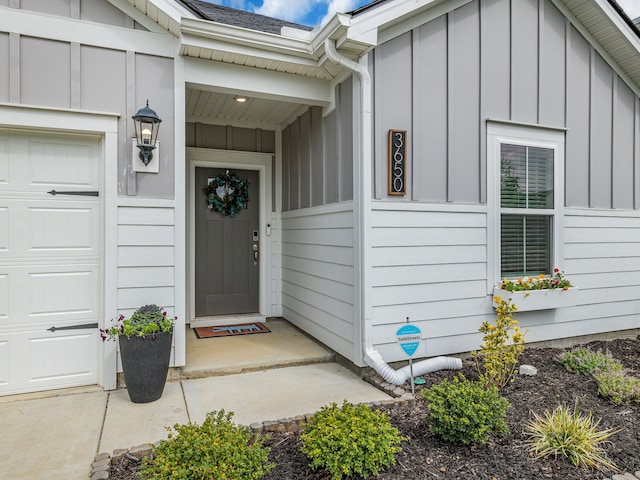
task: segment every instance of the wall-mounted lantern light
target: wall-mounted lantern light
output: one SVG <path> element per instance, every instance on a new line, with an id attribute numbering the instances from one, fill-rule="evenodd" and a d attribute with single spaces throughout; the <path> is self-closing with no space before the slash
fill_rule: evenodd
<path id="1" fill-rule="evenodd" d="M 153 151 L 156 146 L 157 136 L 161 120 L 156 113 L 156 112 L 149 108 L 149 104 L 147 99 L 146 106 L 137 111 L 133 117 L 136 136 L 137 146 L 140 150 L 139 155 L 140 160 L 147 166 L 153 157 Z"/>

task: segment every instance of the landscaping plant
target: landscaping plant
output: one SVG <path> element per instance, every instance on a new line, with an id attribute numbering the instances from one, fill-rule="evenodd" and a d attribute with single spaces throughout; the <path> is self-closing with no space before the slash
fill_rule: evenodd
<path id="1" fill-rule="evenodd" d="M 108 328 L 104 329 L 100 329 L 100 335 L 103 341 L 112 340 L 116 340 L 120 335 L 124 335 L 128 338 L 133 336 L 142 337 L 149 335 L 155 336 L 156 334 L 173 330 L 175 323 L 176 317 L 168 317 L 166 311 L 162 308 L 154 304 L 142 306 L 135 310 L 131 317 L 125 319 L 124 315 L 120 315 L 116 320 L 112 320 L 112 325 Z"/>
<path id="2" fill-rule="evenodd" d="M 581 414 L 576 404 L 572 412 L 567 406 L 560 405 L 552 412 L 547 411 L 541 416 L 533 412 L 533 418 L 525 426 L 525 432 L 529 449 L 538 457 L 553 455 L 554 457 L 561 456 L 567 457 L 573 465 L 580 467 L 601 469 L 606 468 L 617 470 L 616 466 L 607 458 L 606 453 L 602 445 L 609 442 L 609 438 L 620 430 L 618 429 L 607 429 L 598 431 L 599 420 L 594 422 L 591 412 L 586 416 Z"/>
<path id="3" fill-rule="evenodd" d="M 168 479 L 183 480 L 208 479 L 249 480 L 259 479 L 269 472 L 275 465 L 268 463 L 269 448 L 263 446 L 264 437 L 252 437 L 249 427 L 233 424 L 232 419 L 233 414 L 221 410 L 208 413 L 202 425 L 192 423 L 174 426 L 175 433 L 169 430 L 168 440 L 164 440 L 154 450 L 152 460 L 146 457 L 139 475 L 141 479 Z"/>
<path id="4" fill-rule="evenodd" d="M 392 426 L 388 418 L 383 412 L 371 410 L 368 406 L 362 404 L 355 406 L 345 400 L 341 408 L 334 404 L 324 407 L 312 417 L 301 436 L 302 452 L 311 460 L 310 465 L 313 469 L 322 468 L 331 474 L 332 480 L 336 480 L 357 475 L 365 477 L 378 475 L 383 469 L 395 464 L 395 456 L 401 449 L 398 445 L 407 438 L 401 436 L 398 430 Z"/>
<path id="5" fill-rule="evenodd" d="M 505 419 L 510 404 L 506 399 L 500 396 L 496 386 L 486 386 L 480 381 L 470 381 L 460 374 L 450 382 L 446 379 L 435 385 L 422 391 L 423 398 L 428 402 L 428 412 L 426 420 L 432 433 L 448 441 L 459 442 L 464 444 L 479 443 L 485 443 L 490 435 L 500 435 L 509 432 Z"/>
<path id="6" fill-rule="evenodd" d="M 551 290 L 558 289 L 567 290 L 573 286 L 571 283 L 558 268 L 554 268 L 553 274 L 547 277 L 543 274 L 541 274 L 536 277 L 526 277 L 520 278 L 514 281 L 505 278 L 500 286 L 501 289 L 509 292 L 537 290 Z"/>
<path id="7" fill-rule="evenodd" d="M 637 377 L 629 376 L 624 372 L 616 371 L 614 372 L 603 372 L 595 374 L 594 377 L 598 385 L 598 393 L 602 396 L 609 399 L 613 403 L 619 405 L 628 403 L 634 401 L 640 404 L 640 381 Z"/>
<path id="8" fill-rule="evenodd" d="M 480 377 L 480 381 L 486 386 L 494 386 L 500 389 L 506 386 L 514 380 L 518 361 L 525 348 L 525 338 L 514 315 L 518 307 L 510 301 L 503 300 L 498 294 L 493 300 L 497 303 L 495 324 L 483 322 L 479 330 L 483 335 L 483 343 L 478 351 L 472 352 Z"/>
<path id="9" fill-rule="evenodd" d="M 600 351 L 595 352 L 587 348 L 579 347 L 560 355 L 559 360 L 562 365 L 570 372 L 586 375 L 592 375 L 603 372 L 619 372 L 623 370 L 621 363 L 615 359 L 608 353 L 603 353 Z"/>

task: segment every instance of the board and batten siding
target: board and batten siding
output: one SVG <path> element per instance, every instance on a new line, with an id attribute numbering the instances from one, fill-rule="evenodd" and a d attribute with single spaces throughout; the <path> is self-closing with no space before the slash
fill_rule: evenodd
<path id="1" fill-rule="evenodd" d="M 117 303 L 118 313 L 128 317 L 140 306 L 148 304 L 156 304 L 164 308 L 169 316 L 175 316 L 175 261 L 176 242 L 175 227 L 175 208 L 172 201 L 146 199 L 142 201 L 128 200 L 124 203 L 121 199 L 117 214 Z M 173 354 L 171 364 L 174 365 Z"/>
<path id="2" fill-rule="evenodd" d="M 289 211 L 353 200 L 353 81 L 350 77 L 335 87 L 335 108 L 324 117 L 321 107 L 312 107 L 282 130 L 282 211 Z"/>
<path id="3" fill-rule="evenodd" d="M 354 297 L 354 218 L 352 201 L 338 204 L 282 213 L 282 310 L 284 318 L 351 361 L 355 361 L 354 356 L 355 328 Z"/>
<path id="4" fill-rule="evenodd" d="M 468 204 L 486 204 L 486 119 L 566 129 L 566 173 L 565 200 L 568 207 L 635 209 L 640 207 L 640 177 L 635 166 L 640 160 L 640 121 L 640 102 L 632 90 L 598 51 L 563 14 L 554 0 L 475 0 L 383 43 L 373 50 L 375 102 L 375 173 L 374 198 L 402 203 L 408 201 Z M 408 130 L 407 196 L 391 198 L 388 194 L 387 137 L 389 129 Z"/>

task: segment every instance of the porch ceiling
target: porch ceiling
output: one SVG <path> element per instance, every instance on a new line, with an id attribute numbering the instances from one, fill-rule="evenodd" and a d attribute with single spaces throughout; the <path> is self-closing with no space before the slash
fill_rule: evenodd
<path id="1" fill-rule="evenodd" d="M 294 118 L 303 108 L 300 104 L 269 99 L 247 96 L 247 102 L 240 103 L 235 100 L 236 95 L 212 91 L 207 91 L 191 87 L 186 90 L 186 122 L 197 122 L 213 124 L 231 125 L 240 127 L 274 129 L 278 126 L 286 123 L 290 118 Z"/>

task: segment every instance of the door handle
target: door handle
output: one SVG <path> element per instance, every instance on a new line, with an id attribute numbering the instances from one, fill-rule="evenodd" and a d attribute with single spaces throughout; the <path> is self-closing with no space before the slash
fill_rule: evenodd
<path id="1" fill-rule="evenodd" d="M 259 256 L 259 251 L 258 244 L 256 243 L 253 244 L 253 249 L 254 265 L 257 265 Z"/>

